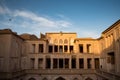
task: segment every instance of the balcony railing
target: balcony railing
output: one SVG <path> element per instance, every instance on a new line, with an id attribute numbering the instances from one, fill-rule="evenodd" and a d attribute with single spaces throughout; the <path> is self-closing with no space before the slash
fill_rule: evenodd
<path id="1" fill-rule="evenodd" d="M 92 73 L 93 74 L 97 71 L 93 69 L 28 69 L 24 71 L 26 72 L 24 73 L 31 74 L 60 74 L 58 75 L 63 74 L 91 74 Z"/>
<path id="2" fill-rule="evenodd" d="M 102 70 L 96 70 L 96 74 L 99 76 L 101 76 L 106 79 L 111 80 L 120 80 L 120 74 L 113 73 Z"/>

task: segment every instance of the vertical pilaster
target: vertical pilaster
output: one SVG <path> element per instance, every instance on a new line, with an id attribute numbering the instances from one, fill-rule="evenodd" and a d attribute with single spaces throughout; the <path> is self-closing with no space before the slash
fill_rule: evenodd
<path id="1" fill-rule="evenodd" d="M 69 69 L 71 69 L 71 58 L 69 58 Z"/>
<path id="2" fill-rule="evenodd" d="M 47 51 L 46 44 L 44 42 L 43 47 L 43 53 L 46 53 Z"/>
<path id="3" fill-rule="evenodd" d="M 76 57 L 76 68 L 79 69 L 79 59 L 80 58 Z"/>
<path id="4" fill-rule="evenodd" d="M 83 53 L 87 53 L 87 51 L 86 44 L 83 44 Z"/>
<path id="5" fill-rule="evenodd" d="M 94 58 L 90 58 L 92 59 L 91 68 L 94 69 L 95 69 L 95 62 Z"/>
<path id="6" fill-rule="evenodd" d="M 53 49 L 53 52 L 51 53 L 54 53 L 54 45 L 52 45 Z"/>
<path id="7" fill-rule="evenodd" d="M 39 51 L 39 44 L 35 44 L 35 53 L 38 53 Z"/>
<path id="8" fill-rule="evenodd" d="M 34 68 L 37 69 L 38 69 L 38 58 L 35 58 Z"/>
<path id="9" fill-rule="evenodd" d="M 51 69 L 53 69 L 53 58 L 51 58 Z"/>
<path id="10" fill-rule="evenodd" d="M 88 58 L 84 57 L 84 69 L 88 69 L 87 64 L 87 59 Z"/>
<path id="11" fill-rule="evenodd" d="M 44 56 L 43 61 L 43 69 L 46 69 L 46 58 Z"/>

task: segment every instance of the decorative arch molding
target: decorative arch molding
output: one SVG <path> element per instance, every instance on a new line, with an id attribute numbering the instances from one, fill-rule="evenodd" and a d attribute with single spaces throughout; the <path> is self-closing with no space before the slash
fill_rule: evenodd
<path id="1" fill-rule="evenodd" d="M 46 77 L 41 80 L 48 80 Z"/>
<path id="2" fill-rule="evenodd" d="M 34 78 L 30 78 L 27 80 L 37 80 Z"/>
<path id="3" fill-rule="evenodd" d="M 66 79 L 62 77 L 59 77 L 54 80 L 66 80 Z"/>
<path id="4" fill-rule="evenodd" d="M 64 41 L 64 44 L 68 44 L 68 40 L 66 38 Z"/>
<path id="5" fill-rule="evenodd" d="M 84 80 L 94 80 L 92 78 L 88 77 Z"/>
<path id="6" fill-rule="evenodd" d="M 57 44 L 58 42 L 57 38 L 56 40 L 55 38 L 54 43 Z"/>
<path id="7" fill-rule="evenodd" d="M 61 38 L 59 41 L 59 44 L 63 44 L 63 40 Z"/>
<path id="8" fill-rule="evenodd" d="M 78 78 L 74 78 L 73 80 L 80 80 Z"/>

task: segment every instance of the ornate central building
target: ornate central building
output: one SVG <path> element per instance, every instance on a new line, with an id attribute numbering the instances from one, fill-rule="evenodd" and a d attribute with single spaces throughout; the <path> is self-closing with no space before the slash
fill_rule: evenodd
<path id="1" fill-rule="evenodd" d="M 120 58 L 120 29 L 120 20 L 117 21 L 117 22 L 104 31 L 102 33 L 101 37 L 97 39 L 87 38 L 77 38 L 77 34 L 72 32 L 51 32 L 44 34 L 40 34 L 40 38 L 38 38 L 34 35 L 28 34 L 24 34 L 18 35 L 14 32 L 9 29 L 6 29 L 0 30 L 0 80 L 120 80 L 120 62 L 119 64 Z"/>

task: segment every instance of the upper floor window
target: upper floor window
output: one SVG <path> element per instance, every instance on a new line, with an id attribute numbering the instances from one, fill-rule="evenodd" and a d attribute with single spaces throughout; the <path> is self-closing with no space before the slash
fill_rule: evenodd
<path id="1" fill-rule="evenodd" d="M 63 44 L 63 40 L 61 38 L 59 41 L 59 44 Z"/>
<path id="2" fill-rule="evenodd" d="M 43 53 L 43 46 L 44 48 L 43 44 L 39 44 L 39 52 L 42 53 Z"/>
<path id="3" fill-rule="evenodd" d="M 64 44 L 68 44 L 68 40 L 66 38 L 64 41 Z"/>
<path id="4" fill-rule="evenodd" d="M 87 44 L 86 47 L 87 45 L 87 53 L 90 53 L 91 51 L 91 44 Z"/>
<path id="5" fill-rule="evenodd" d="M 58 43 L 58 40 L 56 39 L 55 38 L 54 43 Z"/>

